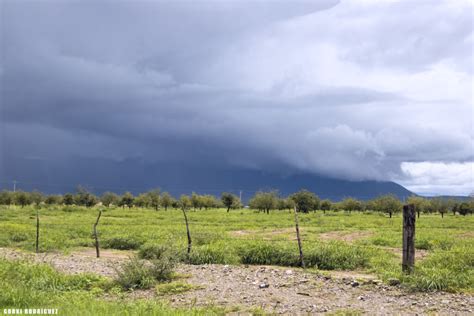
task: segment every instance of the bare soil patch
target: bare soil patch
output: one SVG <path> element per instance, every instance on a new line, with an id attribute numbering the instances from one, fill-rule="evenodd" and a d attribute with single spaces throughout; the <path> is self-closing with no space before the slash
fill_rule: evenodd
<path id="1" fill-rule="evenodd" d="M 444 293 L 440 292 L 430 293 L 410 293 L 399 287 L 388 286 L 380 283 L 371 275 L 359 272 L 347 271 L 336 271 L 325 273 L 314 273 L 300 269 L 265 266 L 189 265 L 179 265 L 176 272 L 189 277 L 179 280 L 195 286 L 191 291 L 178 294 L 172 294 L 158 297 L 153 289 L 144 291 L 136 291 L 129 294 L 129 298 L 166 299 L 172 306 L 181 307 L 219 305 L 246 311 L 259 307 L 271 313 L 294 315 L 299 314 L 321 314 L 346 310 L 357 310 L 372 315 L 400 314 L 405 315 L 425 314 L 460 315 L 472 315 L 474 311 L 474 295 Z M 115 275 L 115 267 L 126 260 L 132 252 L 102 251 L 103 258 L 95 258 L 95 252 L 90 250 L 77 251 L 67 255 L 56 253 L 30 254 L 7 248 L 0 248 L 0 257 L 11 259 L 29 258 L 37 262 L 49 263 L 64 273 L 75 273 L 88 272 L 110 277 Z"/>

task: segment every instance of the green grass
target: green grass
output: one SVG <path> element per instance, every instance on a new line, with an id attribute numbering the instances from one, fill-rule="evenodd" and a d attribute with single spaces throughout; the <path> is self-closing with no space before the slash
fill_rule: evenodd
<path id="1" fill-rule="evenodd" d="M 368 212 L 361 213 L 319 212 L 299 215 L 306 266 L 326 270 L 360 270 L 377 274 L 381 279 L 397 278 L 409 287 L 420 290 L 473 291 L 474 285 L 472 274 L 474 258 L 474 216 L 432 215 L 423 214 L 416 222 L 416 249 L 429 252 L 425 261 L 417 261 L 414 276 L 405 277 L 401 272 L 401 245 L 402 228 L 401 215 L 397 214 L 391 219 L 383 214 Z M 135 208 L 130 209 L 115 208 L 104 210 L 98 229 L 102 248 L 138 250 L 141 257 L 151 259 L 162 251 L 164 245 L 172 251 L 177 260 L 194 264 L 218 263 L 223 264 L 265 264 L 287 266 L 297 266 L 299 262 L 297 244 L 295 240 L 293 214 L 286 211 L 273 211 L 268 215 L 249 210 L 233 210 L 228 214 L 222 208 L 204 211 L 189 211 L 188 216 L 193 243 L 191 255 L 186 255 L 186 231 L 181 210 L 159 211 Z M 54 207 L 40 209 L 41 237 L 40 251 L 71 251 L 77 247 L 93 247 L 92 229 L 98 210 L 79 207 Z M 33 251 L 35 231 L 35 208 L 0 207 L 0 247 L 12 247 Z M 336 236 L 364 232 L 363 238 L 350 240 L 330 240 L 321 238 L 320 234 L 330 232 Z"/>
<path id="2" fill-rule="evenodd" d="M 0 308 L 57 308 L 60 315 L 224 315 L 226 310 L 218 307 L 175 309 L 160 301 L 154 300 L 131 300 L 119 294 L 111 281 L 106 280 L 97 276 L 84 274 L 71 276 L 59 273 L 49 266 L 35 264 L 25 261 L 10 261 L 0 258 Z M 104 292 L 108 294 L 108 300 L 103 299 Z"/>
<path id="3" fill-rule="evenodd" d="M 156 293 L 161 296 L 164 295 L 171 295 L 184 293 L 193 290 L 198 289 L 201 287 L 181 282 L 171 282 L 169 283 L 158 284 L 155 288 L 156 288 Z"/>

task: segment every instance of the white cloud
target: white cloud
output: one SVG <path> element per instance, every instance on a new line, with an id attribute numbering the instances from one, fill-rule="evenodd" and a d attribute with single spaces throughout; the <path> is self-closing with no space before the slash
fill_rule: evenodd
<path id="1" fill-rule="evenodd" d="M 448 194 L 459 195 L 468 195 L 474 192 L 474 162 L 458 163 L 423 162 L 411 163 L 413 162 L 403 162 L 401 165 L 402 170 L 408 179 L 399 181 L 409 189 L 424 195 Z"/>

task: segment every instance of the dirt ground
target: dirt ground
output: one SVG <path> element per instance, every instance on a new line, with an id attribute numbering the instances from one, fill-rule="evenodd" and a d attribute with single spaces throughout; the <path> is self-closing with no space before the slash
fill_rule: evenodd
<path id="1" fill-rule="evenodd" d="M 337 271 L 319 274 L 297 269 L 268 266 L 182 265 L 178 265 L 177 272 L 184 277 L 178 282 L 185 282 L 197 286 L 193 290 L 179 294 L 167 295 L 158 297 L 154 290 L 136 291 L 129 296 L 156 299 L 165 299 L 173 306 L 204 306 L 215 304 L 244 311 L 261 308 L 270 313 L 300 315 L 339 312 L 366 313 L 372 315 L 411 315 L 430 314 L 453 315 L 474 315 L 474 296 L 469 294 L 453 294 L 440 292 L 430 293 L 411 293 L 398 286 L 384 285 L 371 275 L 349 271 Z M 114 277 L 116 268 L 130 256 L 133 252 L 102 250 L 102 258 L 97 259 L 93 250 L 76 251 L 67 255 L 50 253 L 35 255 L 0 247 L 0 256 L 11 260 L 28 257 L 35 261 L 50 264 L 60 271 L 67 273 L 91 272 L 108 277 Z"/>

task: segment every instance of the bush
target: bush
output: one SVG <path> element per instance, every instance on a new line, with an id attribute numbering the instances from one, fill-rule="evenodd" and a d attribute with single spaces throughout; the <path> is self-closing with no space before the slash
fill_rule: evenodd
<path id="1" fill-rule="evenodd" d="M 137 257 L 131 257 L 130 260 L 123 264 L 120 269 L 117 269 L 117 275 L 116 282 L 123 288 L 128 290 L 131 289 L 146 289 L 151 287 L 158 281 L 166 281 L 171 279 L 175 262 L 168 256 L 163 256 L 162 258 L 153 260 L 149 262 L 141 260 Z"/>
<path id="2" fill-rule="evenodd" d="M 29 237 L 27 233 L 21 232 L 16 232 L 18 233 L 14 233 L 8 238 L 13 242 L 20 242 L 28 240 Z"/>
<path id="3" fill-rule="evenodd" d="M 141 241 L 133 238 L 127 237 L 116 237 L 104 240 L 103 245 L 104 248 L 110 248 L 120 250 L 126 250 L 137 249 L 144 243 Z"/>
<path id="4" fill-rule="evenodd" d="M 209 245 L 205 245 L 198 247 L 194 247 L 191 252 L 189 256 L 185 257 L 185 261 L 188 263 L 197 265 L 202 264 L 237 264 L 239 261 L 239 259 L 231 249 L 229 249 L 224 245 L 220 243 L 217 243 Z"/>

